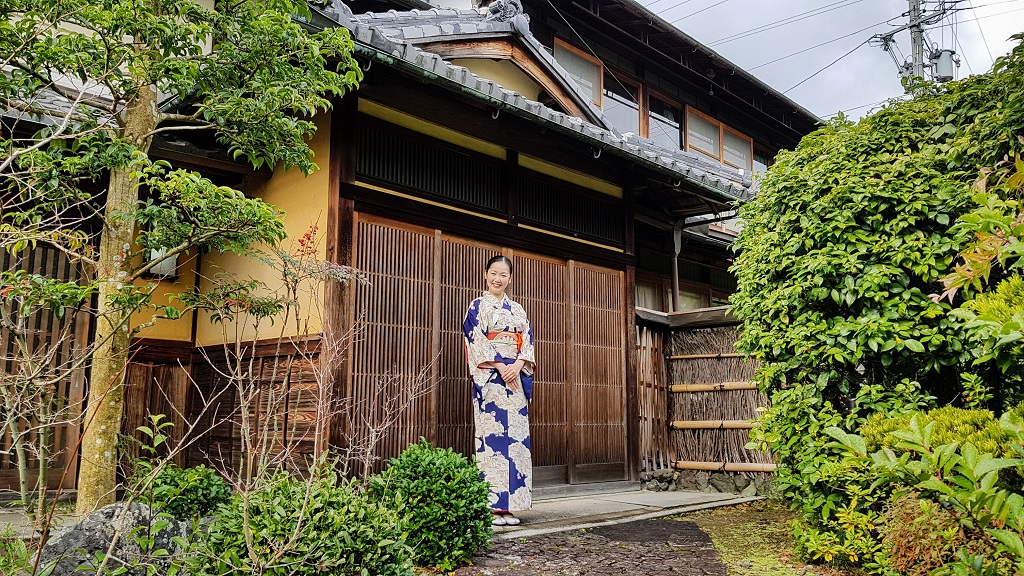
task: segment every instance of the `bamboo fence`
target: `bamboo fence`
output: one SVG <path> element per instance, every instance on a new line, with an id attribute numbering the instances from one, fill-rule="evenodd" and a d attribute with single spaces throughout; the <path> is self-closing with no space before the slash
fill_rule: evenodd
<path id="1" fill-rule="evenodd" d="M 774 468 L 772 456 L 764 452 L 747 450 L 745 446 L 760 410 L 767 405 L 767 397 L 759 392 L 751 382 L 757 365 L 745 360 L 734 348 L 740 331 L 735 327 L 720 327 L 676 331 L 669 336 L 668 365 L 670 431 L 671 447 L 675 468 L 693 470 L 719 470 L 758 475 L 768 475 Z"/>

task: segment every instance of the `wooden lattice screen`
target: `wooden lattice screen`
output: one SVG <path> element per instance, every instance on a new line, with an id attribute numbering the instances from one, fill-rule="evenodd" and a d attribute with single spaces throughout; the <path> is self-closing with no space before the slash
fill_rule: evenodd
<path id="1" fill-rule="evenodd" d="M 58 384 L 52 409 L 54 414 L 62 414 L 65 423 L 56 427 L 51 438 L 52 459 L 48 468 L 47 484 L 50 489 L 56 489 L 64 476 L 64 488 L 73 488 L 77 469 L 76 462 L 67 460 L 66 453 L 77 446 L 79 434 L 77 417 L 80 413 L 85 386 L 85 368 L 74 371 Z M 55 351 L 50 360 L 51 367 L 67 366 L 87 347 L 90 325 L 88 312 L 83 311 L 76 314 L 69 314 L 60 319 L 48 312 L 38 312 L 30 320 L 28 345 L 33 353 L 46 350 Z M 0 270 L 22 270 L 62 281 L 73 281 L 81 278 L 81 270 L 56 250 L 39 246 L 24 257 L 17 258 L 4 250 L 0 255 Z M 0 436 L 0 489 L 17 489 L 18 481 L 17 460 L 11 449 L 12 435 L 5 425 Z M 0 370 L 12 375 L 16 369 L 17 345 L 11 331 L 4 329 L 0 331 Z M 35 458 L 28 458 L 29 481 L 34 483 L 38 477 L 39 463 Z M 35 442 L 38 432 L 31 432 L 31 441 Z M 5 308 L 0 313 L 10 316 L 11 311 Z M 23 422 L 20 429 L 26 429 Z"/>
<path id="2" fill-rule="evenodd" d="M 640 470 L 644 472 L 671 468 L 673 453 L 669 446 L 669 417 L 668 408 L 669 392 L 665 362 L 664 333 L 649 326 L 637 326 L 638 365 L 637 374 L 638 397 L 640 424 Z"/>
<path id="3" fill-rule="evenodd" d="M 377 446 L 381 459 L 394 456 L 421 437 L 468 454 L 473 448 L 471 397 L 460 328 L 468 303 L 482 292 L 482 266 L 490 256 L 500 252 L 513 256 L 515 267 L 510 294 L 527 309 L 536 334 L 539 365 L 531 414 L 534 465 L 550 472 L 544 477 L 566 476 L 576 482 L 626 478 L 624 358 L 623 273 L 451 237 L 440 232 L 358 214 L 354 255 L 355 266 L 367 274 L 369 283 L 356 287 L 354 313 L 359 332 L 352 351 L 349 403 L 363 414 L 356 421 L 372 421 L 372 410 L 381 408 L 379 384 L 381 380 L 432 386 L 431 393 L 415 401 Z M 416 375 L 427 365 L 426 380 L 416 381 Z"/>

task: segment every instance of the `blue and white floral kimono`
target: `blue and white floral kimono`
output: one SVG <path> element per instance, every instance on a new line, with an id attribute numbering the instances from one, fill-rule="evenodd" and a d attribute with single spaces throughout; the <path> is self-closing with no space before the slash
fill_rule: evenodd
<path id="1" fill-rule="evenodd" d="M 534 361 L 534 340 L 532 330 L 524 309 L 506 296 L 499 299 L 488 292 L 473 301 L 466 315 L 463 326 L 467 356 L 473 387 L 475 414 L 476 457 L 482 476 L 491 484 L 490 505 L 495 510 L 517 511 L 532 507 L 532 461 L 528 414 L 528 403 L 532 396 Z M 492 362 L 511 364 L 520 359 L 526 361 L 520 376 L 521 385 L 515 390 L 505 383 L 497 369 L 485 364 Z"/>

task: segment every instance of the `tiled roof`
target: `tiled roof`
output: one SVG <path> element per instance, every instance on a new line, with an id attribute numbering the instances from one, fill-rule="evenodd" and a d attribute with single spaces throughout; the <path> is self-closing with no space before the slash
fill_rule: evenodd
<path id="1" fill-rule="evenodd" d="M 427 33 L 437 33 L 437 37 L 454 36 L 457 28 L 460 34 L 470 34 L 469 30 L 485 27 L 485 33 L 496 33 L 510 23 L 489 21 L 477 12 L 436 9 L 354 15 L 338 0 L 332 0 L 326 7 L 312 5 L 315 26 L 343 26 L 351 32 L 358 52 L 386 65 L 424 77 L 434 83 L 485 101 L 493 107 L 543 124 L 593 147 L 595 154 L 609 153 L 631 159 L 648 168 L 716 194 L 720 200 L 745 200 L 753 195 L 752 182 L 737 171 L 693 153 L 663 148 L 646 139 L 630 134 L 621 134 L 610 126 L 602 126 L 551 109 L 491 80 L 480 77 L 461 66 L 454 65 L 436 54 L 425 51 L 415 46 L 411 39 L 425 38 Z M 529 31 L 513 26 L 527 45 L 538 43 Z"/>
<path id="2" fill-rule="evenodd" d="M 587 112 L 595 124 L 615 131 L 614 127 L 588 95 L 582 91 L 570 74 L 557 61 L 554 57 L 529 31 L 529 23 L 525 15 L 506 21 L 490 18 L 475 10 L 432 9 L 401 12 L 393 10 L 381 13 L 370 13 L 352 16 L 353 21 L 375 27 L 392 40 L 414 44 L 444 40 L 476 39 L 509 36 L 517 36 L 528 51 L 550 76 L 555 79 L 572 98 L 576 105 Z"/>

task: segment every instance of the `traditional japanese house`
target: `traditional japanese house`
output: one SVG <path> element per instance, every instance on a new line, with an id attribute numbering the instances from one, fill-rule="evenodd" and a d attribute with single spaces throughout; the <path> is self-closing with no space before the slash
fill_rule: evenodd
<path id="1" fill-rule="evenodd" d="M 313 2 L 309 28 L 344 27 L 351 32 L 365 77 L 359 90 L 338 101 L 333 110 L 314 119 L 319 129 L 312 142 L 321 170 L 307 178 L 281 169 L 253 175 L 224 160 L 196 154 L 197 141 L 162 143 L 170 157 L 234 176 L 233 186 L 285 209 L 289 236 L 299 238 L 314 224 L 327 233 L 320 255 L 364 272 L 369 281 L 311 296 L 304 309 L 316 309 L 305 330 L 287 332 L 297 346 L 314 346 L 324 332 L 339 334 L 359 326 L 333 390 L 339 400 L 365 411 L 375 383 L 384 377 L 411 378 L 425 368 L 430 392 L 416 400 L 389 429 L 378 450 L 390 457 L 420 438 L 470 454 L 474 432 L 460 325 L 468 303 L 483 290 L 482 266 L 493 254 L 508 254 L 516 264 L 510 294 L 528 310 L 537 336 L 538 370 L 530 416 L 537 485 L 636 480 L 641 462 L 636 308 L 668 311 L 707 307 L 722 302 L 729 292 L 729 221 L 735 206 L 753 194 L 752 176 L 816 126 L 815 116 L 631 0 L 596 0 L 585 3 L 499 0 L 481 8 L 465 0 L 354 0 Z M 190 313 L 178 321 L 160 321 L 143 333 L 129 373 L 128 431 L 148 412 L 196 406 L 195 391 L 215 389 L 218 377 L 198 351 L 223 344 L 223 332 L 207 315 Z M 287 392 L 294 400 L 279 416 L 292 422 L 281 427 L 282 443 L 309 450 L 310 411 L 301 369 L 266 370 L 260 383 Z M 161 294 L 208 282 L 219 270 L 266 276 L 257 263 L 234 257 L 204 253 L 180 262 Z M 204 436 L 187 455 L 192 462 L 219 455 L 238 461 L 237 431 L 227 422 Z M 244 332 L 263 367 L 288 365 L 295 357 L 260 342 L 265 335 Z M 339 418 L 329 440 L 340 445 L 351 433 Z"/>

